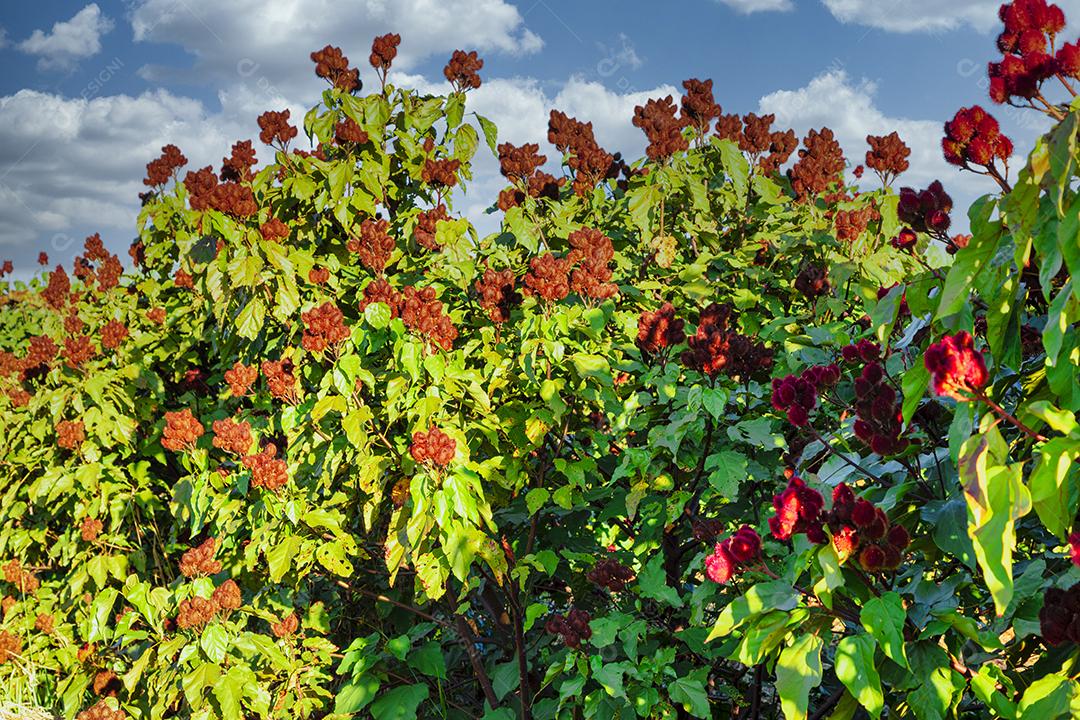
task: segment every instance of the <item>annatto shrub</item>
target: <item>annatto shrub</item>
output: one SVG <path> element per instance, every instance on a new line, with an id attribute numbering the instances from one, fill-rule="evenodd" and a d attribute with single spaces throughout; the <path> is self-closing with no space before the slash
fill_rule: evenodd
<path id="1" fill-rule="evenodd" d="M 881 180 L 878 190 L 846 185 L 846 157 L 829 128 L 815 128 L 801 142 L 771 116 L 724 114 L 709 80 L 686 80 L 684 97 L 651 99 L 633 114 L 649 145 L 649 158 L 629 163 L 599 146 L 589 123 L 553 109 L 547 129 L 561 175 L 550 174 L 539 143 L 500 144 L 492 122 L 465 109 L 484 65 L 475 52 L 456 51 L 444 72 L 453 92 L 435 97 L 393 86 L 387 75 L 402 38 L 382 35 L 368 55 L 381 86 L 367 96 L 342 49 L 329 45 L 310 56 L 327 89 L 304 119 L 273 110 L 258 118 L 263 148 L 241 139 L 218 169 L 188 169 L 178 147 L 150 160 L 130 273 L 93 236 L 70 272 L 59 266 L 29 284 L 6 283 L 0 316 L 0 564 L 0 680 L 8 695 L 34 699 L 67 718 L 507 718 L 724 717 L 1060 718 L 1080 707 L 1075 660 L 1079 635 L 1080 286 L 1077 103 L 1059 104 L 1051 78 L 1071 92 L 1078 74 L 1060 10 L 1040 0 L 1003 5 L 1002 61 L 990 69 L 993 100 L 1045 112 L 1053 124 L 1023 164 L 989 112 L 963 108 L 943 129 L 945 157 L 996 189 L 969 209 L 971 236 L 949 236 L 959 211 L 939 181 L 922 190 L 902 185 L 910 150 L 896 133 L 870 136 L 864 160 Z M 478 150 L 495 155 L 510 186 L 490 202 L 501 230 L 482 238 L 459 210 Z"/>

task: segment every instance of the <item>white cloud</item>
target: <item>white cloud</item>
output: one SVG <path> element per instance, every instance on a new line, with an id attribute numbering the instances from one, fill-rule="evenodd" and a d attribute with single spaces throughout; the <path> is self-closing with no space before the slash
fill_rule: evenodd
<path id="1" fill-rule="evenodd" d="M 795 8 L 791 0 L 718 0 L 723 4 L 733 9 L 737 12 L 745 14 L 766 11 L 789 11 Z"/>
<path id="2" fill-rule="evenodd" d="M 123 95 L 107 96 L 90 100 L 72 99 L 28 89 L 0 99 L 0 245 L 21 250 L 20 258 L 43 249 L 59 259 L 70 258 L 81 244 L 82 237 L 99 229 L 111 235 L 116 249 L 132 236 L 146 163 L 158 155 L 162 145 L 172 142 L 180 146 L 194 166 L 219 163 L 232 141 L 249 128 L 237 127 L 226 116 L 208 114 L 201 102 L 162 91 L 151 92 L 135 97 Z"/>
<path id="3" fill-rule="evenodd" d="M 868 80 L 853 81 L 843 70 L 833 70 L 819 75 L 801 89 L 778 91 L 765 96 L 760 100 L 759 113 L 775 113 L 779 127 L 794 127 L 801 139 L 810 128 L 831 127 L 852 167 L 863 164 L 867 148 L 866 135 L 885 135 L 895 130 L 912 151 L 909 158 L 910 168 L 893 184 L 897 187 L 904 186 L 923 188 L 934 180 L 940 180 L 954 199 L 956 208 L 967 208 L 976 197 L 998 190 L 992 181 L 970 172 L 961 171 L 945 162 L 941 151 L 942 121 L 888 116 L 875 105 L 876 85 Z M 1013 136 L 1019 148 L 1028 147 L 1035 131 L 1025 131 L 1030 137 Z M 861 182 L 865 188 L 878 187 L 878 179 L 868 171 Z M 963 212 L 955 212 L 953 219 L 958 231 L 967 225 Z M 1015 157 L 1009 167 L 1023 167 L 1023 160 Z"/>
<path id="4" fill-rule="evenodd" d="M 821 0 L 835 17 L 842 22 L 858 24 L 899 33 L 946 31 L 967 25 L 981 32 L 988 32 L 999 27 L 997 12 L 1001 2 L 995 0 L 908 0 Z M 1080 10 L 1080 0 L 1056 0 L 1068 16 L 1075 16 Z"/>
<path id="5" fill-rule="evenodd" d="M 39 56 L 38 65 L 40 69 L 67 69 L 79 60 L 91 57 L 101 51 L 101 36 L 109 32 L 113 27 L 113 21 L 103 15 L 97 4 L 92 3 L 87 5 L 69 20 L 55 23 L 50 32 L 46 33 L 40 29 L 34 31 L 31 36 L 18 44 L 18 49 L 28 54 Z"/>
<path id="6" fill-rule="evenodd" d="M 8 44 L 7 30 L 4 27 L 0 26 L 0 48 L 5 48 Z"/>
<path id="7" fill-rule="evenodd" d="M 308 54 L 328 44 L 340 46 L 353 65 L 372 78 L 367 59 L 373 37 L 390 31 L 403 36 L 394 68 L 408 71 L 427 58 L 448 59 L 453 49 L 477 50 L 482 54 L 500 52 L 515 55 L 534 53 L 544 45 L 540 37 L 526 27 L 519 9 L 505 0 L 353 0 L 343 3 L 338 0 L 231 0 L 184 0 L 144 0 L 135 10 L 131 18 L 135 41 L 176 43 L 195 56 L 194 66 L 187 71 L 153 66 L 143 69 L 142 77 L 159 81 L 192 78 L 222 86 L 248 83 L 254 78 L 270 78 L 284 95 L 314 98 L 313 69 Z"/>

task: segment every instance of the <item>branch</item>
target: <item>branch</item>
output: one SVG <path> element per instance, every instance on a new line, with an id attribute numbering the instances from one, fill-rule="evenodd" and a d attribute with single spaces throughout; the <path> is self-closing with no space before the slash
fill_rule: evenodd
<path id="1" fill-rule="evenodd" d="M 806 427 L 813 437 L 820 442 L 828 452 L 853 468 L 858 470 L 869 478 L 873 479 L 879 482 L 883 482 L 881 478 L 875 475 L 861 465 L 857 463 L 835 449 L 822 437 L 818 431 L 807 423 Z"/>
<path id="2" fill-rule="evenodd" d="M 498 701 L 475 646 L 475 641 L 463 615 L 455 615 L 455 627 L 463 642 L 475 675 L 482 689 L 488 704 L 493 709 L 498 708 Z"/>
<path id="3" fill-rule="evenodd" d="M 822 720 L 838 703 L 843 697 L 846 692 L 846 687 L 841 684 L 825 701 L 822 706 L 817 709 L 809 718 L 809 720 Z"/>
<path id="4" fill-rule="evenodd" d="M 1033 439 L 1040 442 L 1047 442 L 1046 437 L 1034 431 L 1005 410 L 1001 406 L 986 396 L 985 392 L 980 390 L 974 393 L 974 397 L 988 405 L 994 412 Z"/>

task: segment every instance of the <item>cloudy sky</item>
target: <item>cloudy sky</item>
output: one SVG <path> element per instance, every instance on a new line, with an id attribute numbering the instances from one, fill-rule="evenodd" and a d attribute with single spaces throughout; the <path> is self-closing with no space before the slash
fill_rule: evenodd
<path id="1" fill-rule="evenodd" d="M 0 259 L 14 259 L 20 276 L 33 272 L 39 250 L 64 263 L 79 252 L 84 236 L 98 231 L 117 252 L 131 242 L 145 164 L 167 143 L 179 144 L 194 167 L 219 163 L 233 141 L 257 137 L 256 116 L 264 110 L 289 108 L 299 118 L 323 89 L 307 54 L 328 43 L 341 46 L 368 82 L 372 77 L 366 59 L 373 36 L 394 30 L 403 36 L 394 82 L 443 91 L 441 68 L 454 48 L 477 49 L 485 59 L 483 88 L 471 95 L 470 107 L 495 120 L 505 141 L 545 143 L 547 110 L 554 107 L 593 122 L 601 143 L 636 158 L 645 142 L 630 122 L 633 107 L 650 97 L 675 93 L 685 77 L 713 78 L 716 97 L 726 112 L 775 112 L 779 122 L 803 132 L 812 127 L 832 126 L 853 161 L 861 163 L 865 136 L 897 130 L 913 149 L 912 168 L 899 183 L 922 186 L 939 177 L 960 203 L 992 189 L 982 179 L 946 166 L 940 157 L 941 124 L 961 105 L 986 103 L 985 62 L 993 57 L 997 2 L 982 0 L 676 0 L 665 3 L 613 0 L 100 0 L 95 3 L 56 0 L 37 3 L 3 3 L 0 13 L 0 153 Z M 481 161 L 472 206 L 460 208 L 476 219 L 501 186 L 493 159 Z M 1044 128 L 1037 115 L 999 110 L 995 112 L 1022 149 Z M 1080 19 L 1080 0 L 1058 0 L 1069 16 Z"/>

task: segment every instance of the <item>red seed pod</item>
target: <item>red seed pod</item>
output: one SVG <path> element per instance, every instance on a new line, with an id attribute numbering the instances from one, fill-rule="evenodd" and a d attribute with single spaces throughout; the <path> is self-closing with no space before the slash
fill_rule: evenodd
<path id="1" fill-rule="evenodd" d="M 349 251 L 357 254 L 362 264 L 377 275 L 382 275 L 393 251 L 396 246 L 395 242 L 388 232 L 389 222 L 384 219 L 369 219 L 364 220 L 361 224 L 359 237 L 353 236 L 346 245 Z"/>
<path id="2" fill-rule="evenodd" d="M 584 298 L 600 300 L 609 298 L 618 293 L 618 287 L 609 281 L 613 275 L 609 265 L 614 255 L 611 240 L 599 230 L 584 228 L 569 233 L 568 241 L 573 249 L 568 253 L 567 260 L 575 266 L 570 281 L 570 288 Z"/>
<path id="3" fill-rule="evenodd" d="M 260 128 L 260 140 L 267 145 L 276 145 L 282 149 L 286 147 L 290 140 L 298 136 L 298 129 L 289 123 L 290 110 L 279 111 L 267 111 L 258 117 L 257 121 Z"/>
<path id="4" fill-rule="evenodd" d="M 645 133 L 649 143 L 646 149 L 646 156 L 655 162 L 664 162 L 677 152 L 688 150 L 689 145 L 688 140 L 681 135 L 687 121 L 677 116 L 677 109 L 670 95 L 663 98 L 648 100 L 644 106 L 634 107 L 633 125 L 639 128 Z"/>
<path id="5" fill-rule="evenodd" d="M 912 151 L 901 139 L 896 131 L 884 136 L 878 136 L 868 135 L 866 139 L 870 147 L 866 154 L 866 166 L 874 170 L 881 180 L 882 184 L 888 186 L 898 176 L 909 168 L 909 157 Z"/>
<path id="6" fill-rule="evenodd" d="M 478 73 L 483 67 L 484 61 L 479 58 L 476 51 L 465 52 L 461 50 L 455 50 L 450 60 L 444 69 L 444 76 L 452 85 L 454 92 L 464 92 L 470 89 L 478 89 L 481 85 L 481 79 Z"/>
<path id="7" fill-rule="evenodd" d="M 208 204 L 210 208 L 231 216 L 241 219 L 249 218 L 257 214 L 258 206 L 250 187 L 234 182 L 227 182 L 216 186 L 210 194 L 208 200 Z"/>
<path id="8" fill-rule="evenodd" d="M 61 420 L 56 424 L 55 429 L 57 436 L 57 445 L 64 449 L 72 451 L 77 451 L 85 440 L 85 436 L 84 425 L 82 421 L 73 421 Z"/>
<path id="9" fill-rule="evenodd" d="M 499 324 L 505 323 L 509 319 L 512 308 L 521 303 L 521 295 L 515 289 L 516 279 L 512 270 L 495 271 L 489 268 L 475 284 L 476 291 L 479 296 L 479 306 L 485 310 L 492 321 Z"/>
<path id="10" fill-rule="evenodd" d="M 773 536 L 779 540 L 788 540 L 795 534 L 806 532 L 813 542 L 815 537 L 821 535 L 821 514 L 825 503 L 820 493 L 810 488 L 797 476 L 792 476 L 786 489 L 773 497 L 773 505 L 776 515 L 769 518 L 769 525 Z"/>
<path id="11" fill-rule="evenodd" d="M 747 525 L 742 525 L 729 540 L 729 550 L 732 556 L 738 563 L 746 564 L 756 559 L 760 556 L 762 543 L 761 538 L 755 530 Z"/>
<path id="12" fill-rule="evenodd" d="M 289 237 L 290 232 L 288 226 L 279 219 L 275 217 L 271 217 L 268 221 L 260 225 L 260 233 L 265 241 L 279 242 Z"/>
<path id="13" fill-rule="evenodd" d="M 279 622 L 271 626 L 272 633 L 277 637 L 283 639 L 291 636 L 295 634 L 299 628 L 299 618 L 295 613 L 291 613 Z"/>
<path id="14" fill-rule="evenodd" d="M 253 168 L 257 160 L 252 140 L 236 141 L 232 147 L 230 156 L 222 159 L 222 168 L 219 176 L 222 181 L 243 182 L 251 182 L 254 178 Z"/>
<path id="15" fill-rule="evenodd" d="M 865 232 L 870 222 L 879 217 L 876 209 L 872 206 L 867 206 L 862 208 L 849 210 L 837 210 L 834 216 L 834 225 L 837 239 L 843 242 L 852 243 Z"/>
<path id="16" fill-rule="evenodd" d="M 258 368 L 251 366 L 249 367 L 238 361 L 234 364 L 232 368 L 224 373 L 224 378 L 229 387 L 231 395 L 236 398 L 247 396 L 250 392 L 251 387 L 258 378 Z"/>
<path id="17" fill-rule="evenodd" d="M 368 142 L 369 136 L 353 118 L 346 117 L 335 125 L 335 142 L 339 145 L 354 144 L 359 145 Z"/>
<path id="18" fill-rule="evenodd" d="M 981 353 L 974 349 L 973 340 L 970 334 L 963 330 L 953 336 L 946 336 L 926 349 L 924 363 L 931 376 L 931 386 L 936 394 L 962 401 L 969 399 L 968 394 L 980 391 L 986 384 L 989 378 L 984 359 Z"/>
<path id="19" fill-rule="evenodd" d="M 436 235 L 439 221 L 451 220 L 445 205 L 440 204 L 433 208 L 422 212 L 417 215 L 417 224 L 414 229 L 413 236 L 419 246 L 431 251 L 438 251 L 441 247 L 437 240 Z"/>
<path id="20" fill-rule="evenodd" d="M 181 601 L 176 620 L 177 627 L 183 630 L 201 628 L 210 622 L 216 614 L 218 609 L 216 604 L 213 600 L 200 597 L 195 597 Z"/>
<path id="21" fill-rule="evenodd" d="M 71 285 L 70 280 L 62 265 L 57 265 L 54 271 L 50 272 L 48 282 L 45 288 L 42 292 L 42 295 L 49 306 L 55 310 L 61 309 L 68 303 L 71 292 Z"/>
<path id="22" fill-rule="evenodd" d="M 795 289 L 811 302 L 816 298 L 831 292 L 831 285 L 828 278 L 828 272 L 824 268 L 811 263 L 803 266 L 794 282 Z"/>
<path id="23" fill-rule="evenodd" d="M 239 421 L 232 419 L 214 420 L 212 427 L 214 433 L 213 446 L 226 452 L 239 456 L 245 455 L 250 448 L 253 441 L 250 424 L 245 421 Z"/>
<path id="24" fill-rule="evenodd" d="M 560 152 L 568 155 L 567 164 L 574 173 L 573 187 L 576 195 L 583 196 L 592 190 L 599 182 L 616 177 L 624 166 L 617 156 L 608 153 L 596 143 L 591 122 L 583 123 L 557 110 L 551 110 L 548 128 L 548 141 L 556 147 Z"/>
<path id="25" fill-rule="evenodd" d="M 421 172 L 421 180 L 426 183 L 448 188 L 454 187 L 458 181 L 458 172 L 462 162 L 456 158 L 446 159 L 427 158 Z"/>
<path id="26" fill-rule="evenodd" d="M 85 542 L 92 542 L 97 539 L 104 527 L 102 521 L 91 517 L 85 517 L 80 524 L 80 533 L 81 539 Z"/>
<path id="27" fill-rule="evenodd" d="M 221 562 L 213 559 L 217 545 L 216 538 L 209 537 L 199 545 L 184 552 L 180 560 L 179 569 L 183 576 L 189 578 L 216 574 L 221 571 Z"/>
<path id="28" fill-rule="evenodd" d="M 261 368 L 262 372 L 266 379 L 268 389 L 273 397 L 294 404 L 298 401 L 297 380 L 293 373 L 294 367 L 292 361 L 287 359 L 278 361 L 263 361 Z"/>
<path id="29" fill-rule="evenodd" d="M 643 311 L 639 319 L 636 344 L 646 356 L 655 356 L 672 347 L 685 341 L 684 320 L 675 317 L 675 307 L 668 301 L 655 311 Z"/>
<path id="30" fill-rule="evenodd" d="M 842 150 L 831 129 L 826 127 L 819 131 L 811 130 L 803 141 L 804 149 L 799 150 L 799 159 L 787 173 L 798 198 L 802 200 L 821 193 L 832 183 L 836 181 L 846 165 Z"/>
<path id="31" fill-rule="evenodd" d="M 107 322 L 102 328 L 100 332 L 101 342 L 102 347 L 106 349 L 113 350 L 119 347 L 122 342 L 126 339 L 129 333 L 128 329 L 124 324 L 114 319 Z"/>
<path id="32" fill-rule="evenodd" d="M 436 427 L 433 424 L 427 432 L 419 431 L 413 434 L 410 449 L 410 454 L 417 463 L 429 463 L 436 466 L 444 467 L 450 464 L 456 452 L 456 441 L 451 438 Z"/>
<path id="33" fill-rule="evenodd" d="M 408 285 L 404 291 L 400 305 L 400 317 L 407 328 L 425 337 L 429 344 L 429 349 L 437 346 L 446 351 L 452 350 L 454 341 L 458 335 L 458 331 L 449 316 L 445 314 L 443 303 L 436 299 L 435 288 L 429 287 L 419 289 Z"/>
<path id="34" fill-rule="evenodd" d="M 369 62 L 372 67 L 384 74 L 389 70 L 397 54 L 397 49 L 401 41 L 401 36 L 396 33 L 390 33 L 376 37 L 373 42 Z"/>
<path id="35" fill-rule="evenodd" d="M 599 561 L 587 575 L 587 579 L 595 584 L 612 592 L 621 592 L 635 576 L 632 570 L 616 560 L 610 558 L 606 558 Z"/>
<path id="36" fill-rule="evenodd" d="M 103 698 L 91 707 L 78 713 L 75 720 L 126 720 L 127 716 L 123 710 L 119 709 L 112 710 Z"/>
<path id="37" fill-rule="evenodd" d="M 512 182 L 523 183 L 547 161 L 547 156 L 539 154 L 539 145 L 534 143 L 527 143 L 521 146 L 516 146 L 510 143 L 501 143 L 497 148 L 501 174 Z"/>
<path id="38" fill-rule="evenodd" d="M 693 127 L 698 136 L 702 137 L 708 133 L 713 121 L 722 114 L 722 107 L 714 100 L 713 89 L 713 81 L 709 79 L 703 81 L 695 78 L 684 80 L 682 84 L 686 92 L 681 101 L 681 118 L 684 126 Z"/>
<path id="39" fill-rule="evenodd" d="M 317 353 L 322 353 L 331 348 L 335 348 L 350 337 L 350 330 L 344 323 L 344 314 L 332 301 L 328 301 L 302 314 L 302 319 L 305 326 L 302 339 L 302 347 L 310 352 Z"/>
<path id="40" fill-rule="evenodd" d="M 33 594 L 40 588 L 40 582 L 35 574 L 23 568 L 19 560 L 13 559 L 7 563 L 2 568 L 5 581 L 15 586 L 18 592 L 24 594 Z M 5 610 L 5 615 L 10 607 Z"/>
<path id="41" fill-rule="evenodd" d="M 310 58 L 316 65 L 316 75 L 327 80 L 333 86 L 347 93 L 352 93 L 360 89 L 362 84 L 359 78 L 359 71 L 355 68 L 350 69 L 348 59 L 338 47 L 327 45 L 320 50 L 311 53 Z"/>
<path id="42" fill-rule="evenodd" d="M 276 457 L 277 449 L 273 443 L 268 443 L 260 453 L 246 456 L 242 461 L 243 465 L 251 471 L 252 478 L 251 483 L 252 487 L 260 487 L 272 492 L 276 493 L 288 483 L 288 466 L 286 461 Z"/>
<path id="43" fill-rule="evenodd" d="M 886 560 L 885 554 L 881 547 L 874 545 L 867 545 L 860 553 L 859 558 L 859 562 L 863 569 L 869 572 L 876 572 L 882 569 Z"/>
<path id="44" fill-rule="evenodd" d="M 532 258 L 530 262 L 530 272 L 524 276 L 524 294 L 529 295 L 535 295 L 549 303 L 557 302 L 566 298 L 570 291 L 569 273 L 572 263 L 566 258 L 557 258 L 553 253 L 549 252 L 541 256 Z"/>
<path id="45" fill-rule="evenodd" d="M 188 194 L 190 207 L 194 210 L 207 210 L 210 206 L 210 199 L 218 185 L 218 177 L 214 173 L 212 167 L 208 166 L 196 171 L 189 171 L 184 178 L 183 185 Z"/>
<path id="46" fill-rule="evenodd" d="M 359 305 L 359 310 L 364 311 L 370 304 L 380 302 L 386 304 L 390 309 L 392 318 L 399 317 L 403 295 L 395 289 L 384 278 L 375 278 L 364 287 L 362 300 Z"/>
<path id="47" fill-rule="evenodd" d="M 186 408 L 180 411 L 164 413 L 166 422 L 161 443 L 164 448 L 175 451 L 186 451 L 192 449 L 197 441 L 204 434 L 205 429 L 201 422 L 193 415 L 190 409 Z"/>
<path id="48" fill-rule="evenodd" d="M 228 579 L 213 591 L 211 599 L 217 606 L 219 610 L 227 612 L 238 609 L 242 606 L 242 594 L 240 589 L 233 579 Z"/>
<path id="49" fill-rule="evenodd" d="M 961 108 L 952 119 L 945 124 L 945 135 L 942 144 L 946 162 L 963 167 L 973 165 L 986 167 L 990 172 L 997 172 L 996 161 L 1007 162 L 1013 151 L 1012 141 L 1000 132 L 1000 128 L 996 119 L 979 106 L 968 108 Z"/>
<path id="50" fill-rule="evenodd" d="M 151 187 L 162 187 L 175 176 L 176 171 L 187 163 L 187 159 L 177 146 L 170 144 L 163 147 L 161 156 L 147 164 L 147 176 L 143 181 L 144 185 Z"/>

